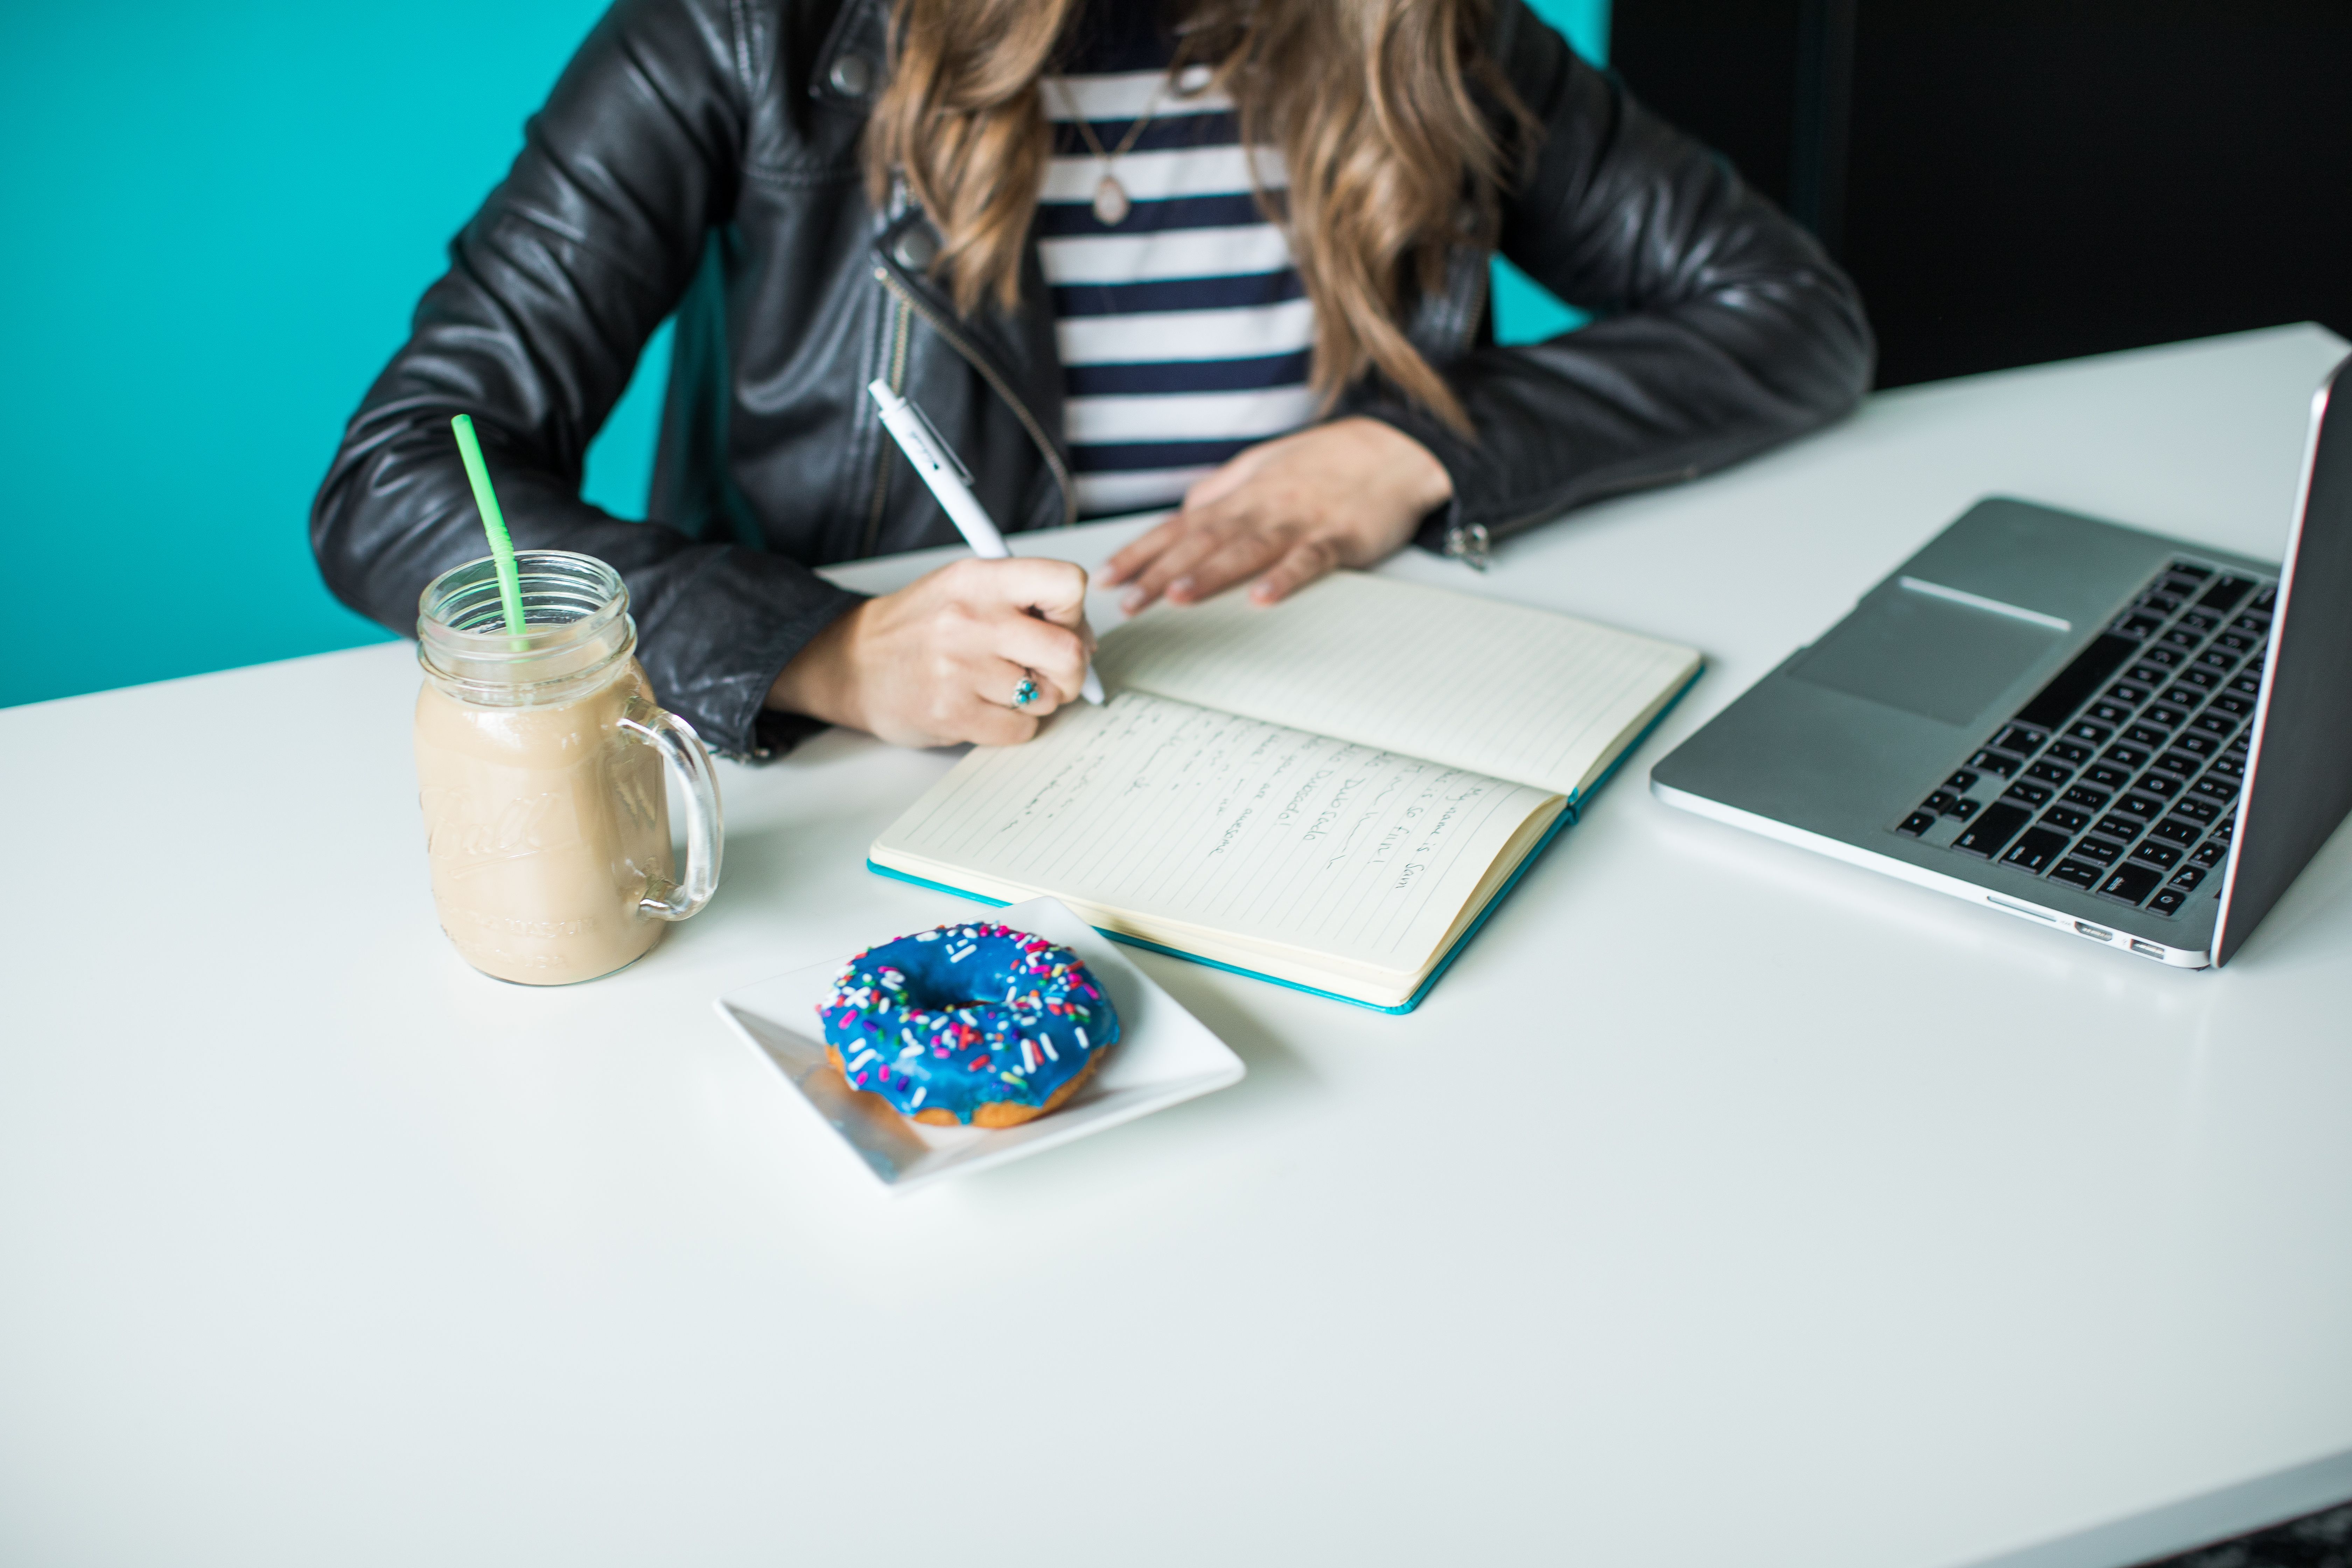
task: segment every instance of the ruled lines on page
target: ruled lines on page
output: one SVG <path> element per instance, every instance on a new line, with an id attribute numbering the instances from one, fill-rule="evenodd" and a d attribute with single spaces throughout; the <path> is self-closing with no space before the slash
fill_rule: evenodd
<path id="1" fill-rule="evenodd" d="M 1552 613 L 1344 571 L 1270 608 L 1253 605 L 1238 591 L 1191 606 L 1157 606 L 1104 636 L 1097 664 L 1110 684 L 1422 756 L 1573 796 L 1620 743 L 1699 667 L 1696 651 Z"/>
<path id="2" fill-rule="evenodd" d="M 876 859 L 895 866 L 914 859 L 1146 918 L 1231 935 L 1383 972 L 1411 971 L 1426 961 L 1517 828 L 1552 798 L 1547 793 L 1412 757 L 1131 691 L 1104 708 L 1065 708 L 1038 738 L 1021 747 L 976 749 L 876 842 Z"/>

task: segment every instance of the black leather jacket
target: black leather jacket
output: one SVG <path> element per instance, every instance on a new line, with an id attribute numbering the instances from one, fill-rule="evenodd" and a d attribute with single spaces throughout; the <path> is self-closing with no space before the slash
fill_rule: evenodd
<path id="1" fill-rule="evenodd" d="M 340 599 L 391 628 L 413 634 L 418 595 L 430 577 L 484 551 L 447 419 L 466 411 L 478 425 L 517 546 L 581 550 L 614 564 L 628 584 L 655 691 L 722 752 L 761 755 L 808 725 L 761 710 L 772 680 L 806 640 L 857 601 L 813 574 L 813 565 L 953 542 L 953 531 L 882 431 L 863 386 L 880 376 L 911 393 L 966 458 L 982 502 L 1010 531 L 1073 521 L 1052 310 L 1033 248 L 1020 309 L 961 320 L 925 270 L 937 241 L 918 211 L 874 212 L 860 179 L 859 136 L 883 68 L 888 0 L 618 0 L 564 72 L 509 175 L 451 245 L 451 268 L 423 298 L 409 340 L 366 395 L 313 506 L 311 540 L 324 578 Z M 1507 196 L 1499 250 L 1557 294 L 1597 314 L 1592 326 L 1535 347 L 1492 343 L 1483 255 L 1459 256 L 1445 288 L 1412 306 L 1411 336 L 1455 386 L 1479 433 L 1465 442 L 1373 380 L 1351 390 L 1336 411 L 1387 419 L 1424 443 L 1450 469 L 1455 500 L 1422 530 L 1421 543 L 1461 552 L 1598 497 L 1709 471 L 1841 415 L 1866 387 L 1874 351 L 1855 291 L 1809 237 L 1745 186 L 1722 161 L 1655 119 L 1514 0 L 1498 0 L 1491 51 L 1544 130 L 1528 177 Z M 579 499 L 583 458 L 653 331 L 675 310 L 678 325 L 646 523 L 617 520 Z"/>

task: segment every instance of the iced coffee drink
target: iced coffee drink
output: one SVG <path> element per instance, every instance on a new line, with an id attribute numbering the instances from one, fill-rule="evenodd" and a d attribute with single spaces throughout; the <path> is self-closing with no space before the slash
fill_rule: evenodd
<path id="1" fill-rule="evenodd" d="M 598 561 L 567 552 L 530 552 L 520 556 L 526 618 L 522 635 L 507 632 L 489 562 L 476 563 L 436 578 L 420 602 L 420 658 L 426 677 L 415 708 L 415 752 L 432 882 L 441 925 L 460 953 L 478 970 L 505 980 L 550 985 L 590 979 L 624 967 L 655 946 L 667 923 L 696 912 L 717 882 L 719 808 L 708 758 L 688 727 L 656 706 L 634 653 L 635 633 L 618 576 Z M 662 776 L 666 762 L 679 771 L 689 821 L 688 875 L 676 874 Z"/>

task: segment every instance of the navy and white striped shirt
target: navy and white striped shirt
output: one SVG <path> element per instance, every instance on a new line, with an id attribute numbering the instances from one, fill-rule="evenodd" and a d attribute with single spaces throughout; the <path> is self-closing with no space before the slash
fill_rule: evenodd
<path id="1" fill-rule="evenodd" d="M 1252 160 L 1260 187 L 1279 194 L 1287 183 L 1277 151 L 1242 147 L 1234 106 L 1226 95 L 1198 90 L 1210 73 L 1196 66 L 1171 81 L 1163 54 L 1146 68 L 1084 69 L 1045 79 L 1043 100 L 1053 127 L 1053 154 L 1035 221 L 1038 248 L 1054 302 L 1080 515 L 1095 517 L 1176 505 L 1192 482 L 1246 446 L 1303 427 L 1316 411 L 1307 379 L 1315 321 L 1283 231 L 1265 219 L 1252 193 Z M 1117 175 L 1133 206 L 1118 226 L 1103 225 L 1091 205 L 1105 172 Z M 1106 163 L 1091 151 L 1073 120 L 1083 113 L 1106 150 L 1116 150 L 1139 115 L 1152 116 L 1130 152 Z M 1087 50 L 1074 65 L 1134 66 L 1138 49 L 1132 38 Z"/>

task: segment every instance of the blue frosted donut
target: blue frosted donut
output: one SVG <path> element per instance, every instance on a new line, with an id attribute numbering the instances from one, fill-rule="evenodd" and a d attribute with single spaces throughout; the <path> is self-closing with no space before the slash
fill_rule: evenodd
<path id="1" fill-rule="evenodd" d="M 1108 994 L 1070 949 L 998 923 L 944 925 L 876 946 L 851 958 L 819 1009 L 833 1064 L 854 1089 L 877 1094 L 901 1114 L 934 1125 L 1013 1126 L 1059 1107 L 1119 1038 L 1120 1024 Z"/>

